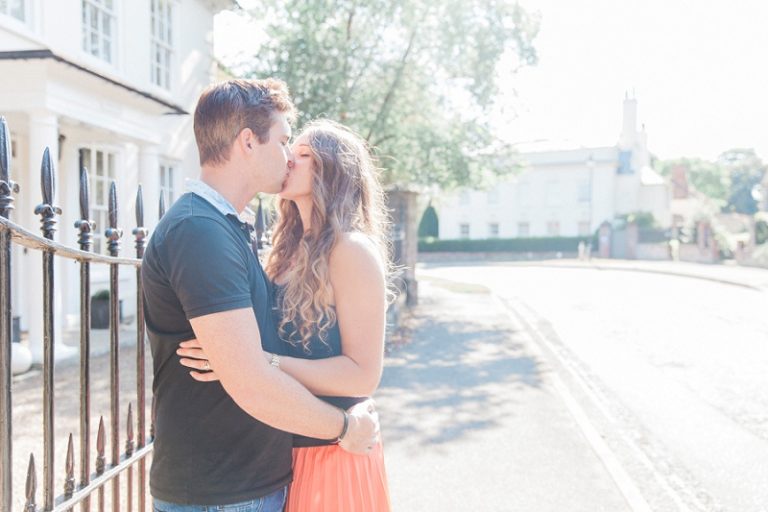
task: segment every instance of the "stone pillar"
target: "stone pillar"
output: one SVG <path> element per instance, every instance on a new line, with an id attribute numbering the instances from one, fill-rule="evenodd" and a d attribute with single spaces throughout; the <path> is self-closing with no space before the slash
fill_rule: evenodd
<path id="1" fill-rule="evenodd" d="M 40 184 L 40 170 L 44 149 L 48 146 L 53 164 L 56 171 L 57 189 L 60 184 L 60 175 L 58 171 L 59 157 L 59 128 L 57 115 L 47 111 L 38 111 L 30 114 L 29 123 L 29 132 L 27 186 L 23 192 L 26 196 L 27 204 L 31 206 L 22 215 L 26 216 L 25 224 L 34 234 L 42 235 L 40 217 L 34 214 L 34 206 L 43 202 Z M 26 262 L 25 269 L 26 273 L 25 280 L 29 287 L 26 298 L 26 308 L 22 313 L 25 317 L 28 330 L 28 342 L 34 364 L 43 362 L 43 289 L 42 252 L 37 250 L 28 250 L 25 256 Z M 54 355 L 57 360 L 73 355 L 77 349 L 65 346 L 62 342 L 63 329 L 62 286 L 64 282 L 61 273 L 61 265 L 57 262 L 54 266 L 54 291 L 55 295 L 54 308 L 54 340 L 55 344 Z M 59 205 L 60 190 L 55 190 L 54 205 Z M 60 217 L 57 229 L 62 230 Z M 57 235 L 54 240 L 60 240 Z"/>
<path id="2" fill-rule="evenodd" d="M 604 221 L 600 226 L 598 236 L 598 242 L 599 246 L 598 249 L 598 253 L 600 258 L 611 258 L 611 233 L 612 229 L 610 223 Z"/>
<path id="3" fill-rule="evenodd" d="M 637 254 L 639 239 L 639 228 L 635 222 L 630 222 L 626 227 L 626 259 L 637 259 Z"/>
<path id="4" fill-rule="evenodd" d="M 390 188 L 387 192 L 387 204 L 392 219 L 394 264 L 405 268 L 402 275 L 407 306 L 412 306 L 418 303 L 418 287 L 415 275 L 415 269 L 418 253 L 418 224 L 419 220 L 418 201 L 418 192 L 397 188 Z"/>

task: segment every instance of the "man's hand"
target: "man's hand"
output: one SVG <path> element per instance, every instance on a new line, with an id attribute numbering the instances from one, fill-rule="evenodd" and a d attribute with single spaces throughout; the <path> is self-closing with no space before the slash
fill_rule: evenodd
<path id="1" fill-rule="evenodd" d="M 369 399 L 352 407 L 347 411 L 349 416 L 349 423 L 346 435 L 339 444 L 344 450 L 354 454 L 367 455 L 370 451 L 380 440 L 378 412 L 377 414 L 373 400 Z"/>

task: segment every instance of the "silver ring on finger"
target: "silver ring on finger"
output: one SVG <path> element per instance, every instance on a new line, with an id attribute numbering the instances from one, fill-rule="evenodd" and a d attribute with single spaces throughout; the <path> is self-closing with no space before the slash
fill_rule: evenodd
<path id="1" fill-rule="evenodd" d="M 209 361 L 205 360 L 203 364 L 203 370 L 208 371 L 212 370 L 211 369 L 209 362 Z"/>

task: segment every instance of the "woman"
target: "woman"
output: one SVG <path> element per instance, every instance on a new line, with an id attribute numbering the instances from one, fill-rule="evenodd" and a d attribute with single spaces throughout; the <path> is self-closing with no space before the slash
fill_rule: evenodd
<path id="1" fill-rule="evenodd" d="M 388 274 L 390 267 L 385 239 L 386 219 L 383 192 L 368 148 L 361 138 L 341 125 L 321 119 L 306 126 L 293 145 L 294 162 L 279 198 L 279 216 L 266 269 L 274 284 L 278 328 L 283 344 L 280 356 L 265 354 L 272 363 L 295 378 L 316 395 L 344 409 L 362 401 L 377 388 L 382 372 Z M 388 511 L 390 507 L 381 443 L 373 446 L 367 456 L 353 455 L 326 441 L 296 436 L 294 443 L 294 480 L 290 489 L 286 510 L 290 512 L 327 511 Z M 182 364 L 196 369 L 204 356 L 195 341 L 181 344 Z M 195 379 L 211 381 L 216 375 L 192 372 Z"/>

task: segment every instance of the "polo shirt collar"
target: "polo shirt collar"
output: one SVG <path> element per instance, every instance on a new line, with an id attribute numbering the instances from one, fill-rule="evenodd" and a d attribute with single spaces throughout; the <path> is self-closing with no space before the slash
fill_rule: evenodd
<path id="1" fill-rule="evenodd" d="M 246 207 L 242 213 L 238 213 L 232 204 L 217 191 L 201 180 L 191 179 L 187 179 L 186 184 L 187 191 L 194 193 L 208 202 L 218 210 L 222 215 L 227 216 L 231 215 L 238 219 L 241 223 L 250 224 L 248 220 L 255 216 L 253 212 L 250 208 Z"/>

